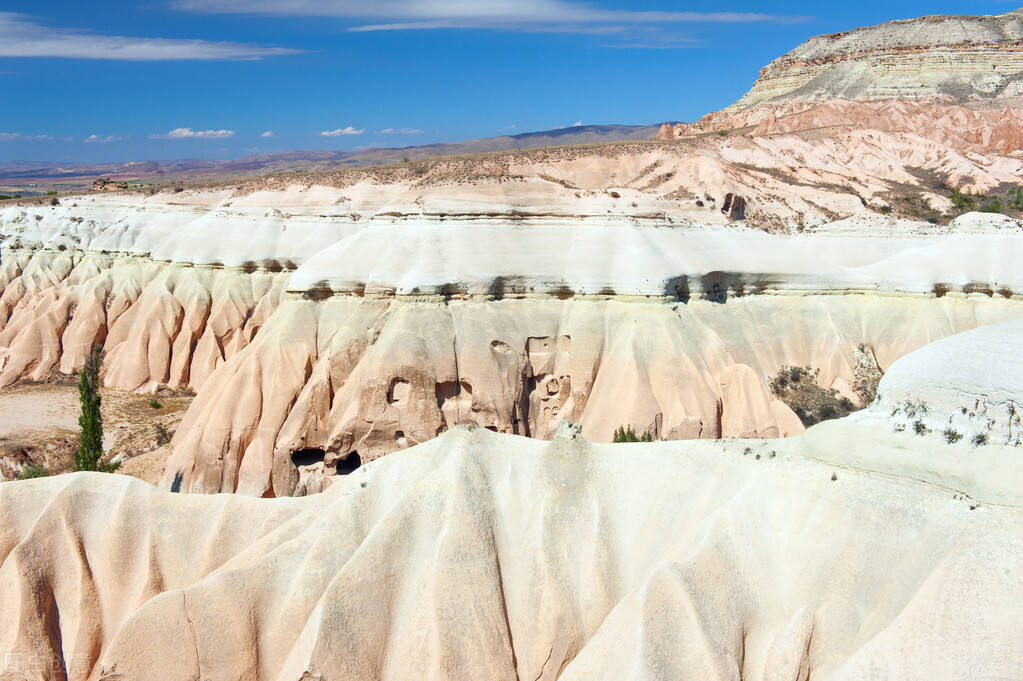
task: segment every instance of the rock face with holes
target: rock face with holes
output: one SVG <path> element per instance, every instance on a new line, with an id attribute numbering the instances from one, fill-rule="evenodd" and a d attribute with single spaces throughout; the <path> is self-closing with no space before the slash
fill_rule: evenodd
<path id="1" fill-rule="evenodd" d="M 668 227 L 647 216 L 506 218 L 415 215 L 354 220 L 350 213 L 373 208 L 355 201 L 365 186 L 341 190 L 323 187 L 254 195 L 202 193 L 145 199 L 136 206 L 112 195 L 53 207 L 3 209 L 0 220 L 4 233 L 0 313 L 0 384 L 74 372 L 91 346 L 103 342 L 105 385 L 128 390 L 189 387 L 199 393 L 175 435 L 162 484 L 188 492 L 235 491 L 258 496 L 310 493 L 330 485 L 342 468 L 429 440 L 461 422 L 546 440 L 565 418 L 582 424 L 585 437 L 604 442 L 623 424 L 663 439 L 790 435 L 802 430 L 790 410 L 771 396 L 766 383 L 784 364 L 819 368 L 822 383 L 852 399 L 864 357 L 882 372 L 898 357 L 932 340 L 982 324 L 1023 316 L 1014 292 L 1022 290 L 1023 227 L 1010 217 L 972 215 L 942 229 L 885 218 L 834 223 L 814 234 L 778 235 L 725 226 Z M 303 464 L 301 451 L 321 451 L 323 459 Z M 743 203 L 733 193 L 727 211 Z M 247 221 L 251 238 L 237 238 Z M 576 207 L 594 210 L 585 196 Z M 223 220 L 225 233 L 210 228 Z"/>
<path id="2" fill-rule="evenodd" d="M 863 352 L 882 370 L 926 342 L 984 323 L 1023 316 L 1023 308 L 1015 300 L 977 294 L 934 297 L 796 296 L 728 296 L 724 303 L 693 299 L 689 303 L 652 301 L 526 299 L 497 301 L 373 299 L 338 296 L 322 301 L 284 301 L 254 341 L 213 375 L 180 425 L 165 472 L 165 486 L 180 478 L 186 492 L 231 490 L 259 496 L 294 494 L 298 484 L 292 453 L 311 448 L 324 450 L 326 474 L 353 453 L 365 461 L 426 441 L 464 421 L 500 432 L 548 439 L 562 419 L 581 423 L 586 438 L 608 442 L 617 426 L 630 425 L 659 439 L 786 436 L 803 431 L 795 414 L 771 395 L 765 384 L 783 365 L 820 367 L 820 381 L 859 402 L 851 387 L 862 370 Z"/>
<path id="3" fill-rule="evenodd" d="M 976 445 L 894 430 L 885 405 L 819 426 L 787 440 L 592 445 L 564 424 L 549 443 L 462 425 L 412 449 L 369 463 L 318 494 L 300 499 L 254 499 L 239 495 L 173 495 L 124 476 L 81 473 L 0 485 L 0 641 L 10 679 L 46 669 L 59 678 L 265 680 L 396 678 L 590 680 L 689 678 L 924 680 L 1015 679 L 1023 652 L 1023 522 L 1023 467 L 1018 448 L 994 443 Z M 882 393 L 903 389 L 937 403 L 937 391 L 954 391 L 963 405 L 996 391 L 1023 394 L 1018 367 L 978 361 L 1006 345 L 1018 347 L 1023 330 L 1016 324 L 951 338 L 895 363 L 881 385 Z M 561 352 L 560 335 L 551 335 L 547 355 Z"/>

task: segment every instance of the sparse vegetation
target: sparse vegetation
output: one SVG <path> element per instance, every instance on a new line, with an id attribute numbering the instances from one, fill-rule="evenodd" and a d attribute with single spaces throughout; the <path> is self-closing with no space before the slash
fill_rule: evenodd
<path id="1" fill-rule="evenodd" d="M 1016 211 L 1023 211 L 1023 186 L 1017 186 L 1011 196 L 1009 204 L 1012 209 Z"/>
<path id="2" fill-rule="evenodd" d="M 784 366 L 770 382 L 771 392 L 794 411 L 804 425 L 808 427 L 822 421 L 846 416 L 856 409 L 855 404 L 847 398 L 840 395 L 837 390 L 823 388 L 817 382 L 819 370 L 808 367 Z"/>
<path id="3" fill-rule="evenodd" d="M 1005 213 L 1005 208 L 1002 202 L 996 199 L 985 203 L 981 206 L 979 210 L 986 213 Z"/>
<path id="4" fill-rule="evenodd" d="M 958 442 L 963 438 L 962 434 L 950 427 L 949 427 L 944 430 L 943 434 L 948 444 L 954 444 Z"/>
<path id="5" fill-rule="evenodd" d="M 641 436 L 637 436 L 632 426 L 620 426 L 614 433 L 612 442 L 619 443 L 652 442 L 652 434 L 648 431 Z"/>
<path id="6" fill-rule="evenodd" d="M 42 477 L 46 477 L 50 475 L 49 471 L 43 466 L 35 464 L 27 464 L 21 472 L 18 477 L 19 480 L 24 480 Z"/>
<path id="7" fill-rule="evenodd" d="M 980 432 L 976 433 L 972 439 L 972 443 L 976 446 L 981 446 L 987 444 L 988 437 L 986 433 Z"/>
<path id="8" fill-rule="evenodd" d="M 918 419 L 913 422 L 913 428 L 915 433 L 922 436 L 927 434 L 931 432 L 931 430 L 922 420 Z"/>
<path id="9" fill-rule="evenodd" d="M 157 424 L 153 427 L 156 434 L 157 445 L 162 446 L 169 443 L 171 439 L 171 435 L 164 424 Z"/>
<path id="10" fill-rule="evenodd" d="M 861 343 L 854 352 L 856 366 L 854 370 L 854 382 L 853 389 L 859 399 L 861 405 L 867 405 L 873 402 L 876 396 L 880 380 L 883 375 L 879 367 L 871 349 Z"/>
<path id="11" fill-rule="evenodd" d="M 969 191 L 963 192 L 957 189 L 953 189 L 949 197 L 954 206 L 961 211 L 967 211 L 972 210 L 975 204 L 972 196 L 967 192 Z"/>
<path id="12" fill-rule="evenodd" d="M 155 397 L 149 400 L 148 403 L 149 407 L 153 409 L 160 409 L 162 406 L 161 402 Z"/>

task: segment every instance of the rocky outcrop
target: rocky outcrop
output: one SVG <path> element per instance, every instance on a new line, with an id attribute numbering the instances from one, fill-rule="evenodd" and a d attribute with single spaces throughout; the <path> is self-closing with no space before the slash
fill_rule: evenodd
<path id="1" fill-rule="evenodd" d="M 1017 448 L 991 444 L 946 443 L 940 436 L 895 431 L 886 407 L 818 426 L 789 440 L 593 445 L 576 436 L 544 442 L 464 426 L 342 477 L 324 493 L 296 500 L 174 495 L 119 475 L 77 474 L 0 485 L 0 636 L 5 678 L 279 680 L 321 678 L 546 679 L 779 678 L 908 679 L 1014 678 L 1022 655 L 1023 531 L 1019 522 L 1023 474 Z M 1000 364 L 957 369 L 955 362 L 1019 343 L 1019 324 L 961 340 L 925 372 L 934 381 L 949 374 L 972 382 L 958 387 L 966 407 L 986 392 L 985 377 L 1020 395 L 1018 359 L 1007 374 Z M 896 365 L 882 384 L 881 391 L 908 380 Z"/>
<path id="2" fill-rule="evenodd" d="M 1000 16 L 934 16 L 888 23 L 837 34 L 815 37 L 765 67 L 750 92 L 735 103 L 692 124 L 662 125 L 657 139 L 670 140 L 707 132 L 737 131 L 754 136 L 836 128 L 916 135 L 956 150 L 1008 154 L 1023 148 L 1023 9 Z"/>
<path id="3" fill-rule="evenodd" d="M 942 97 L 957 99 L 1020 97 L 1023 93 L 1023 9 L 1002 15 L 992 16 L 933 16 L 897 21 L 813 38 L 767 65 L 751 90 L 729 109 L 739 110 L 767 103 L 820 102 L 838 98 L 850 100 L 915 99 Z"/>
<path id="4" fill-rule="evenodd" d="M 1019 267 L 1023 228 L 1013 219 L 977 215 L 940 229 L 887 219 L 834 224 L 816 235 L 786 236 L 733 227 L 666 228 L 652 217 L 584 215 L 480 217 L 481 207 L 462 205 L 461 215 L 391 214 L 398 201 L 380 206 L 377 216 L 353 219 L 379 197 L 358 186 L 340 190 L 324 187 L 242 196 L 206 193 L 138 201 L 69 199 L 62 206 L 7 209 L 0 224 L 5 230 L 0 307 L 0 380 L 5 384 L 75 371 L 91 346 L 104 343 L 104 384 L 126 390 L 189 388 L 199 393 L 177 430 L 162 485 L 190 492 L 238 491 L 258 496 L 317 491 L 349 465 L 421 443 L 465 420 L 505 433 L 549 438 L 564 418 L 582 423 L 584 436 L 604 442 L 623 424 L 662 439 L 790 435 L 802 429 L 790 410 L 770 395 L 766 381 L 785 364 L 820 368 L 820 381 L 854 399 L 858 347 L 865 346 L 880 369 L 926 342 L 982 324 L 1023 316 L 1015 294 L 1023 288 Z M 582 212 L 605 200 L 543 180 Z M 743 202 L 726 192 L 719 218 L 739 218 Z M 423 188 L 425 205 L 442 202 L 443 188 Z"/>
<path id="5" fill-rule="evenodd" d="M 210 378 L 179 427 L 162 485 L 192 492 L 237 491 L 258 496 L 293 494 L 299 479 L 293 453 L 319 450 L 329 475 L 350 456 L 366 461 L 427 440 L 465 420 L 496 431 L 549 439 L 561 419 L 581 422 L 586 437 L 609 442 L 615 427 L 629 424 L 660 439 L 786 436 L 803 430 L 790 410 L 771 396 L 765 381 L 785 365 L 822 367 L 821 383 L 848 391 L 856 371 L 855 349 L 864 344 L 883 371 L 897 358 L 931 340 L 984 323 L 1023 315 L 1023 307 L 1012 301 L 986 299 L 896 299 L 828 296 L 791 298 L 756 296 L 719 303 L 692 300 L 689 305 L 589 300 L 512 300 L 488 302 L 419 302 L 333 298 L 322 302 L 286 301 L 254 341 Z"/>

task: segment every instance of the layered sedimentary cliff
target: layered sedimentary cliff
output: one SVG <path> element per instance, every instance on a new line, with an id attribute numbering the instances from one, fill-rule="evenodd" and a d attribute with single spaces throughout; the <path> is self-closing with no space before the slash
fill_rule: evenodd
<path id="1" fill-rule="evenodd" d="M 911 134 L 957 150 L 1007 154 L 1023 148 L 1023 9 L 1000 16 L 934 16 L 892 22 L 836 34 L 815 37 L 767 65 L 750 91 L 734 104 L 693 124 L 663 125 L 658 137 L 668 140 L 702 132 L 741 129 L 754 136 L 837 127 Z"/>
<path id="2" fill-rule="evenodd" d="M 947 97 L 958 99 L 1019 97 L 1023 94 L 1023 9 L 994 16 L 942 15 L 895 21 L 845 32 L 814 37 L 766 66 L 751 91 L 732 106 L 733 111 L 765 103 L 825 101 L 838 98 L 851 100 L 912 99 Z"/>
<path id="3" fill-rule="evenodd" d="M 1023 566 L 1019 451 L 994 434 L 983 444 L 903 429 L 885 404 L 850 418 L 819 425 L 790 440 L 594 445 L 568 435 L 546 443 L 465 426 L 344 476 L 324 494 L 294 500 L 171 495 L 124 476 L 77 474 L 0 485 L 0 636 L 5 678 L 134 679 L 462 679 L 618 679 L 711 678 L 953 681 L 964 678 L 1014 679 L 1022 656 Z M 968 334 L 897 362 L 881 382 L 880 393 L 926 405 L 938 424 L 991 396 L 1022 393 L 1020 354 L 1006 353 L 996 365 L 971 359 L 1000 356 L 1023 335 L 1023 325 L 1016 323 Z"/>
<path id="4" fill-rule="evenodd" d="M 428 440 L 464 420 L 502 432 L 548 438 L 563 418 L 582 423 L 584 436 L 603 441 L 625 423 L 665 439 L 790 435 L 804 428 L 789 408 L 771 396 L 766 381 L 785 364 L 819 368 L 822 383 L 852 398 L 860 358 L 883 371 L 900 356 L 938 337 L 1023 314 L 1015 293 L 1023 289 L 1017 264 L 1023 245 L 1023 227 L 1010 219 L 969 215 L 945 229 L 866 215 L 804 235 L 772 235 L 739 227 L 668 226 L 647 214 L 600 215 L 600 206 L 620 201 L 605 191 L 583 194 L 544 179 L 565 196 L 559 212 L 526 215 L 505 204 L 503 217 L 481 214 L 498 209 L 484 187 L 455 213 L 417 215 L 393 197 L 390 202 L 362 186 L 300 188 L 251 194 L 223 191 L 138 199 L 84 197 L 57 207 L 11 208 L 5 214 L 0 379 L 4 384 L 77 370 L 90 346 L 105 345 L 104 383 L 119 389 L 191 388 L 199 393 L 174 437 L 163 485 L 183 491 L 284 495 L 318 490 L 341 468 Z M 420 188 L 419 204 L 437 206 L 448 186 Z"/>

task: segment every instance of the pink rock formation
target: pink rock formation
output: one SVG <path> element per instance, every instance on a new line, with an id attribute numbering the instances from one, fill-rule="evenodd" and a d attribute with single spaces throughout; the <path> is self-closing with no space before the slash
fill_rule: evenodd
<path id="1" fill-rule="evenodd" d="M 235 354 L 249 342 L 279 302 L 286 276 L 163 265 L 133 259 L 39 255 L 4 258 L 3 269 L 3 293 L 0 297 L 0 346 L 6 350 L 0 362 L 0 388 L 23 378 L 40 379 L 53 372 L 71 373 L 79 368 L 93 345 L 105 344 L 105 385 L 128 390 L 150 390 L 159 385 L 200 388 L 217 366 Z"/>
<path id="2" fill-rule="evenodd" d="M 831 128 L 854 130 L 874 130 L 917 135 L 950 148 L 965 151 L 1006 154 L 1023 149 L 1023 97 L 1010 99 L 957 103 L 942 99 L 916 100 L 895 99 L 875 101 L 856 101 L 844 99 L 834 99 L 821 102 L 770 102 L 739 110 L 727 110 L 709 115 L 694 124 L 665 125 L 658 135 L 658 139 L 675 139 L 703 132 L 740 130 L 746 135 L 773 135 Z"/>
<path id="3" fill-rule="evenodd" d="M 839 679 L 912 679 L 1013 678 L 1023 654 L 1020 489 L 996 490 L 1011 454 L 991 445 L 961 456 L 953 446 L 893 430 L 885 419 L 873 426 L 852 421 L 790 440 L 591 445 L 580 439 L 543 442 L 464 427 L 346 475 L 323 494 L 297 499 L 253 499 L 238 495 L 173 495 L 119 475 L 77 474 L 0 485 L 0 647 L 4 652 L 2 678 L 205 680 L 545 679 L 562 681 L 683 678 L 801 679 L 807 675 Z M 898 467 L 918 453 L 923 470 Z M 822 449 L 838 459 L 833 464 L 814 461 Z M 943 486 L 953 473 L 962 493 Z"/>
<path id="4" fill-rule="evenodd" d="M 852 385 L 857 364 L 853 349 L 865 345 L 883 371 L 897 358 L 932 340 L 985 323 L 1018 317 L 1023 311 L 1015 301 L 985 297 L 929 299 L 840 296 L 783 297 L 753 296 L 720 304 L 692 300 L 688 305 L 586 300 L 512 300 L 496 302 L 419 302 L 349 298 L 284 302 L 253 342 L 219 369 L 198 396 L 178 431 L 162 484 L 194 492 L 236 491 L 256 496 L 293 494 L 300 477 L 291 453 L 311 449 L 322 451 L 326 472 L 350 455 L 365 461 L 426 440 L 464 420 L 501 432 L 549 438 L 562 418 L 582 423 L 585 437 L 608 442 L 616 426 L 630 424 L 659 438 L 778 437 L 803 430 L 792 412 L 772 398 L 764 383 L 784 365 L 819 367 L 825 386 Z"/>

